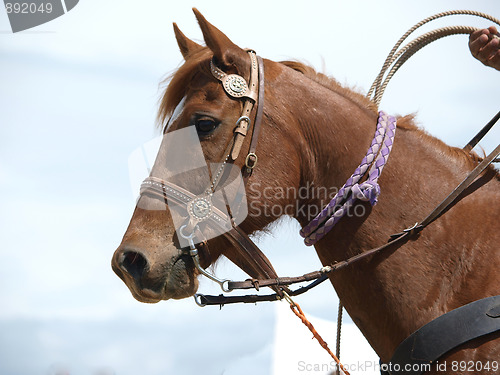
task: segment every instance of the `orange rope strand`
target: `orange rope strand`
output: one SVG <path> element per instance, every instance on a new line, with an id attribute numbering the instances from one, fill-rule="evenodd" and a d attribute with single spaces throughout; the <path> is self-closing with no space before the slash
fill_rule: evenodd
<path id="1" fill-rule="evenodd" d="M 335 361 L 340 368 L 346 375 L 350 375 L 348 371 L 344 368 L 340 361 L 333 352 L 329 349 L 328 345 L 322 338 L 316 330 L 312 324 L 305 316 L 302 310 L 298 304 L 292 301 L 290 303 L 290 307 L 296 316 L 300 318 L 304 325 L 306 325 L 316 339 L 319 343 L 329 354 Z"/>

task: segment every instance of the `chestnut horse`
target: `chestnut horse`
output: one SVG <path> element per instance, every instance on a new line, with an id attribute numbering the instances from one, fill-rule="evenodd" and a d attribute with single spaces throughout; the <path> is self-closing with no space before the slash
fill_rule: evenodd
<path id="1" fill-rule="evenodd" d="M 449 311 L 479 299 L 499 294 L 500 276 L 500 175 L 489 167 L 458 202 L 417 236 L 389 251 L 371 257 L 330 275 L 330 280 L 349 314 L 383 362 L 389 360 L 398 344 L 421 326 Z M 371 101 L 311 68 L 296 62 L 276 62 L 265 59 L 265 95 L 264 114 L 257 151 L 259 160 L 247 187 L 248 216 L 240 226 L 247 235 L 262 230 L 283 215 L 292 216 L 304 227 L 327 202 L 312 190 L 339 188 L 355 169 L 370 144 L 377 119 L 377 109 Z M 392 233 L 396 233 L 422 219 L 451 192 L 478 163 L 477 157 L 441 142 L 414 125 L 410 115 L 397 120 L 398 131 L 390 159 L 379 181 L 382 191 L 378 204 L 372 208 L 364 203 L 365 215 L 351 215 L 342 219 L 334 229 L 314 246 L 323 265 L 329 265 L 383 244 Z M 161 102 L 159 118 L 165 124 L 177 106 L 179 114 L 169 126 L 168 132 L 194 124 L 207 131 L 199 136 L 207 162 L 219 162 L 232 134 L 235 122 L 241 114 L 242 102 L 228 96 L 210 70 L 211 58 L 226 72 L 238 74 L 248 81 L 251 69 L 248 53 L 236 45 L 195 10 L 206 43 L 204 47 L 190 40 L 174 25 L 175 35 L 185 62 L 172 77 Z M 142 196 L 112 263 L 114 271 L 121 277 L 137 300 L 150 303 L 193 296 L 197 290 L 199 273 L 179 245 L 172 219 L 166 210 L 147 209 L 161 203 L 149 196 Z M 469 342 L 446 354 L 446 361 L 478 361 L 483 363 L 500 359 L 500 336 L 497 332 Z M 238 255 L 234 247 L 222 236 L 209 240 L 210 255 L 202 254 L 202 266 L 207 267 L 221 255 L 237 260 Z M 151 175 L 161 172 L 164 151 L 161 147 Z M 240 157 L 235 164 L 242 168 L 245 159 Z M 248 149 L 250 140 L 245 138 L 243 149 Z M 448 367 L 448 371 L 440 374 L 460 373 Z M 302 191 L 306 194 L 283 194 L 292 191 Z"/>

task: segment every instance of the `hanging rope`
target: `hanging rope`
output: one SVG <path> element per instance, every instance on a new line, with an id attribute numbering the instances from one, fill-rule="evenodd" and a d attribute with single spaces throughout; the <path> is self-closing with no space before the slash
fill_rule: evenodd
<path id="1" fill-rule="evenodd" d="M 284 293 L 284 299 L 290 304 L 290 308 L 296 316 L 300 318 L 304 325 L 309 329 L 313 336 L 318 342 L 328 353 L 332 357 L 336 363 L 338 368 L 340 368 L 342 372 L 346 375 L 350 375 L 348 371 L 344 367 L 341 363 L 337 356 L 331 351 L 327 344 L 316 330 L 310 321 L 306 317 L 301 308 L 297 303 L 292 300 L 288 294 Z"/>
<path id="2" fill-rule="evenodd" d="M 479 28 L 467 26 L 452 26 L 440 28 L 427 33 L 417 38 L 400 49 L 403 42 L 417 29 L 427 23 L 439 18 L 454 15 L 467 15 L 480 17 L 491 21 L 500 26 L 500 20 L 487 14 L 481 12 L 466 10 L 456 10 L 439 13 L 427 18 L 418 23 L 408 30 L 396 43 L 387 57 L 379 73 L 371 86 L 367 96 L 379 107 L 384 92 L 390 80 L 403 63 L 419 50 L 425 46 L 437 40 L 447 36 L 461 34 L 470 34 Z"/>
<path id="3" fill-rule="evenodd" d="M 342 303 L 339 298 L 338 310 L 337 323 L 337 327 L 336 348 L 336 357 L 340 360 L 341 340 L 342 317 L 343 311 L 343 307 Z M 339 365 L 337 365 L 337 373 L 339 373 Z"/>

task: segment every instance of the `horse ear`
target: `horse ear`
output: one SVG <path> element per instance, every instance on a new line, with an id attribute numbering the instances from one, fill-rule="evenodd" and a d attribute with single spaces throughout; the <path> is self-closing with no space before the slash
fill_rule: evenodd
<path id="1" fill-rule="evenodd" d="M 178 27 L 176 23 L 173 23 L 173 26 L 175 35 L 180 51 L 184 58 L 185 60 L 191 54 L 203 48 L 202 46 L 186 37 L 181 31 Z"/>
<path id="2" fill-rule="evenodd" d="M 248 54 L 242 49 L 232 42 L 226 35 L 206 20 L 204 16 L 195 8 L 192 9 L 197 19 L 207 45 L 213 53 L 217 61 L 228 67 L 232 66 L 241 71 L 241 70 L 246 71 L 245 67 L 249 66 Z"/>

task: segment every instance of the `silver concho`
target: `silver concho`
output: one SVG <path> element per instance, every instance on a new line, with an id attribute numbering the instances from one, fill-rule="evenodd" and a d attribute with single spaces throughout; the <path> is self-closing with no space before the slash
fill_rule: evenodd
<path id="1" fill-rule="evenodd" d="M 241 97 L 245 95 L 248 89 L 248 86 L 245 80 L 240 76 L 235 74 L 231 74 L 223 78 L 224 87 L 227 93 L 232 96 L 237 97 Z"/>
<path id="2" fill-rule="evenodd" d="M 198 221 L 202 221 L 208 218 L 212 211 L 212 205 L 211 200 L 207 197 L 197 197 L 188 203 L 188 209 L 191 216 Z"/>

